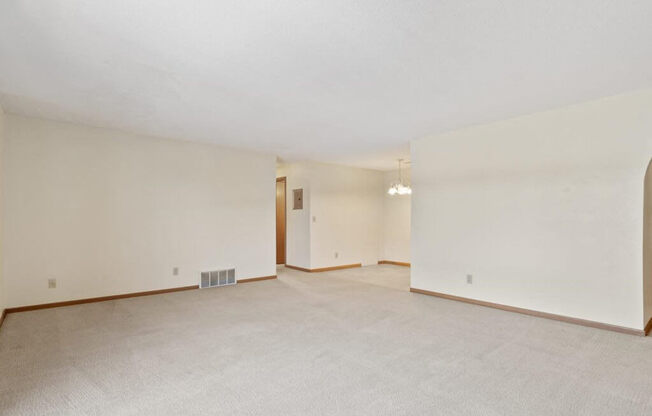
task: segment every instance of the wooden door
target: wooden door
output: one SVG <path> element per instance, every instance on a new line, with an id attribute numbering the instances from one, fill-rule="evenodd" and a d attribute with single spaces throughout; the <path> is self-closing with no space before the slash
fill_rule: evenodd
<path id="1" fill-rule="evenodd" d="M 276 264 L 285 264 L 286 260 L 286 177 L 277 178 L 276 183 Z"/>

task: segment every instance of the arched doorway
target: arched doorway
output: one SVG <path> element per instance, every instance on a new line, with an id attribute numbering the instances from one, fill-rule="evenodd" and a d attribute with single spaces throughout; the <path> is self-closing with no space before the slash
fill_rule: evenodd
<path id="1" fill-rule="evenodd" d="M 645 177 L 644 186 L 644 222 L 643 245 L 643 260 L 644 310 L 644 321 L 647 325 L 645 329 L 648 334 L 652 328 L 652 159 L 648 165 Z"/>

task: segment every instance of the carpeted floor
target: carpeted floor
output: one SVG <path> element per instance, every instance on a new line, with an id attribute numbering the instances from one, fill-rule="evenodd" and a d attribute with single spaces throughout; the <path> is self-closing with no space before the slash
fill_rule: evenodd
<path id="1" fill-rule="evenodd" d="M 0 415 L 440 415 L 652 415 L 652 339 L 619 334 L 409 293 L 409 269 L 395 266 L 374 266 L 365 268 L 315 274 L 280 269 L 278 279 L 216 289 L 198 290 L 8 315 L 0 333 Z"/>

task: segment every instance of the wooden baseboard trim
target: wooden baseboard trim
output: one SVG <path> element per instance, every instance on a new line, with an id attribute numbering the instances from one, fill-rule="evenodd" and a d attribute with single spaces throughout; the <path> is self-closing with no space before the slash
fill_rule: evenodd
<path id="1" fill-rule="evenodd" d="M 362 263 L 355 263 L 357 264 L 342 265 L 322 268 L 310 269 L 305 268 L 286 264 L 285 267 L 305 272 L 314 273 L 330 271 L 337 270 L 345 269 L 362 267 Z"/>
<path id="2" fill-rule="evenodd" d="M 362 263 L 355 263 L 357 264 L 352 264 L 336 266 L 321 268 L 311 269 L 310 273 L 322 272 L 338 270 L 345 269 L 362 267 Z"/>
<path id="3" fill-rule="evenodd" d="M 252 282 L 265 280 L 276 279 L 277 277 L 277 275 L 269 275 L 271 276 L 266 276 L 253 278 L 241 279 L 237 280 L 237 283 L 247 283 Z"/>
<path id="4" fill-rule="evenodd" d="M 0 315 L 0 328 L 1 328 L 4 321 L 7 313 L 6 309 L 3 309 L 1 314 Z"/>
<path id="5" fill-rule="evenodd" d="M 198 289 L 198 285 L 191 285 L 193 286 L 188 286 L 173 288 L 148 291 L 98 297 L 81 299 L 50 303 L 9 308 L 5 309 L 7 313 L 12 313 L 29 311 L 52 308 L 82 304 L 100 302 L 135 297 L 155 295 L 188 290 Z"/>
<path id="6" fill-rule="evenodd" d="M 645 327 L 644 332 L 645 336 L 648 336 L 652 330 L 652 317 L 648 322 L 646 326 Z"/>
<path id="7" fill-rule="evenodd" d="M 300 271 L 307 272 L 311 272 L 311 269 L 301 267 L 297 266 L 289 265 L 290 264 L 285 264 L 285 267 L 288 268 Z"/>
<path id="8" fill-rule="evenodd" d="M 632 335 L 645 336 L 647 331 L 598 322 L 548 313 L 500 304 L 462 297 L 410 287 L 410 292 L 437 297 L 487 307 L 543 318 L 589 327 L 617 332 Z M 648 324 L 651 328 L 652 324 Z"/>
<path id="9" fill-rule="evenodd" d="M 402 262 L 386 260 L 380 260 L 379 259 L 378 264 L 387 264 L 401 266 L 407 267 L 411 267 L 411 263 L 407 262 Z"/>
<path id="10" fill-rule="evenodd" d="M 5 309 L 0 320 L 0 326 L 6 314 L 52 308 L 76 305 L 90 303 L 107 301 L 128 298 L 155 295 L 181 291 L 198 289 L 199 285 L 193 285 L 181 287 L 173 288 L 131 293 L 116 295 L 81 299 L 66 301 L 43 304 L 32 305 L 10 308 Z M 277 275 L 267 276 L 237 280 L 238 283 L 245 283 L 264 280 L 273 279 L 277 278 Z"/>

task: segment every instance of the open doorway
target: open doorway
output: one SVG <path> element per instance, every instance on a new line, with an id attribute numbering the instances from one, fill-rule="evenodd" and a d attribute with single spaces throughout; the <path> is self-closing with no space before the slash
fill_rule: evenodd
<path id="1" fill-rule="evenodd" d="M 389 192 L 394 185 L 410 186 L 410 170 L 403 160 L 400 169 L 385 171 L 358 168 L 341 165 L 310 162 L 278 163 L 277 168 L 276 199 L 276 245 L 277 271 L 282 274 L 297 275 L 295 271 L 315 273 L 329 272 L 328 276 L 346 279 L 408 291 L 410 284 L 410 232 L 411 192 Z M 303 196 L 301 207 L 295 207 L 294 200 L 295 192 Z"/>
<path id="2" fill-rule="evenodd" d="M 409 162 L 399 159 L 398 170 L 384 171 L 384 180 L 383 191 L 384 195 L 383 208 L 381 250 L 379 263 L 410 267 L 411 263 L 410 257 L 411 227 L 411 173 Z"/>
<path id="3" fill-rule="evenodd" d="M 281 177 L 276 179 L 276 264 L 278 265 L 286 263 L 286 177 Z"/>

